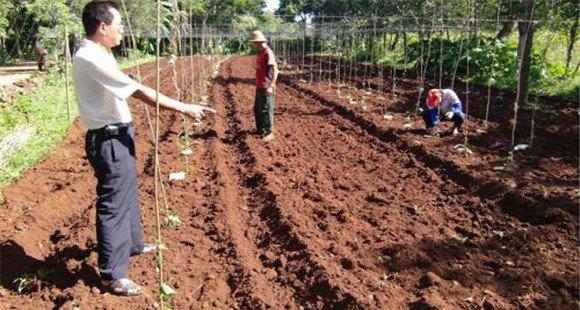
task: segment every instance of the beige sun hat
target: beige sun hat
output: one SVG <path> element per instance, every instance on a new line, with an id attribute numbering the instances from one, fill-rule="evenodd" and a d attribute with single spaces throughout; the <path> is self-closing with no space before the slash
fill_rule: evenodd
<path id="1" fill-rule="evenodd" d="M 255 30 L 257 31 L 252 31 L 251 38 L 250 37 L 250 42 L 266 42 L 267 40 L 263 33 L 261 31 Z"/>

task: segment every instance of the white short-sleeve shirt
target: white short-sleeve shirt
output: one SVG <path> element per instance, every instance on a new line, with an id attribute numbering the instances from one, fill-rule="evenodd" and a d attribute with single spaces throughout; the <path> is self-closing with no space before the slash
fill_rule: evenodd
<path id="1" fill-rule="evenodd" d="M 126 100 L 130 96 L 139 88 L 139 83 L 133 80 L 120 70 L 113 55 L 100 45 L 88 39 L 84 39 L 80 47 L 73 57 L 73 68 L 75 92 L 81 121 L 90 129 L 98 129 L 110 124 L 123 123 L 128 123 L 132 121 L 130 110 Z"/>
<path id="2" fill-rule="evenodd" d="M 461 102 L 456 93 L 451 89 L 443 89 L 442 92 L 443 94 L 441 104 L 441 108 L 442 112 L 445 112 L 452 111 L 452 105 L 457 103 L 461 103 Z"/>

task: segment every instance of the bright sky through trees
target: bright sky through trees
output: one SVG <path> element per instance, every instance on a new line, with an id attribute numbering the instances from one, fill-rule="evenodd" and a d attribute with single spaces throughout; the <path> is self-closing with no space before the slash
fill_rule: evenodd
<path id="1" fill-rule="evenodd" d="M 273 12 L 277 9 L 279 8 L 280 2 L 279 0 L 266 0 L 266 6 L 265 11 L 268 11 Z"/>

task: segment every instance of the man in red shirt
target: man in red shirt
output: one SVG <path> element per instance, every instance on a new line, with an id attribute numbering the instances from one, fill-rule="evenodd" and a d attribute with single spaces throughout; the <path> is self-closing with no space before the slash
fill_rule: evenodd
<path id="1" fill-rule="evenodd" d="M 263 141 L 271 141 L 274 137 L 273 130 L 276 81 L 278 75 L 278 71 L 274 54 L 266 43 L 266 39 L 262 32 L 258 31 L 253 31 L 250 41 L 253 47 L 258 53 L 256 61 L 256 92 L 254 106 L 254 112 L 257 131 L 262 137 Z"/>

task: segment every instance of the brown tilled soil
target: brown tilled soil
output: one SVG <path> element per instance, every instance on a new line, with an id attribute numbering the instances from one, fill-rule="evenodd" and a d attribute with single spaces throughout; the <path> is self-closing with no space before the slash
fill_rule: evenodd
<path id="1" fill-rule="evenodd" d="M 180 155 L 183 132 L 182 116 L 162 113 L 161 168 L 165 179 L 170 172 L 188 171 L 186 180 L 165 183 L 169 206 L 183 221 L 179 229 L 164 228 L 166 279 L 179 292 L 170 303 L 174 309 L 224 308 L 321 309 L 363 308 L 368 309 L 578 309 L 578 121 L 573 104 L 557 103 L 558 123 L 548 122 L 550 115 L 536 114 L 536 140 L 532 150 L 516 155 L 512 171 L 498 172 L 492 169 L 502 162 L 510 135 L 498 102 L 486 132 L 479 132 L 484 95 L 471 94 L 473 115 L 466 129 L 472 156 L 457 154 L 452 147 L 465 141 L 460 137 L 426 138 L 421 135 L 419 118 L 412 117 L 412 128 L 403 128 L 404 119 L 416 101 L 418 82 L 407 79 L 398 80 L 398 98 L 394 101 L 388 90 L 382 97 L 376 89 L 347 88 L 316 79 L 309 85 L 307 78 L 284 73 L 278 86 L 276 114 L 276 140 L 264 144 L 253 132 L 253 58 L 235 57 L 224 61 L 208 92 L 210 103 L 219 113 L 191 135 L 193 154 L 187 157 Z M 153 309 L 157 293 L 153 255 L 132 257 L 131 277 L 146 288 L 147 295 L 130 299 L 99 292 L 95 245 L 94 177 L 83 151 L 84 129 L 78 123 L 46 159 L 5 190 L 6 201 L 0 208 L 1 259 L 0 304 L 2 308 L 27 309 L 73 308 L 76 304 L 82 309 Z M 142 209 L 145 233 L 152 242 L 155 235 L 153 157 L 144 107 L 132 101 L 136 127 Z M 164 66 L 164 92 L 177 96 L 170 69 Z M 177 84 L 187 90 L 191 82 L 186 60 Z M 209 59 L 196 61 L 195 91 L 201 65 L 211 74 Z M 154 84 L 154 66 L 148 66 L 143 74 L 148 84 Z M 15 279 L 31 279 L 30 285 L 19 294 Z M 517 138 L 524 140 L 527 132 L 524 125 Z M 386 111 L 395 117 L 389 122 L 382 117 Z M 200 97 L 187 92 L 183 100 Z M 358 102 L 349 104 L 348 95 Z"/>

